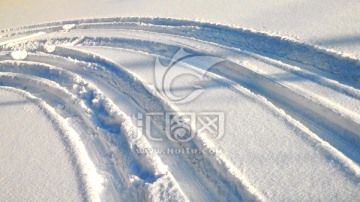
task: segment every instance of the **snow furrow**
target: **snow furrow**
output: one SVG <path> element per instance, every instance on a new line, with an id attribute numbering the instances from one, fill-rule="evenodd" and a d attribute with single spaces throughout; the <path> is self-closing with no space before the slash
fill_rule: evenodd
<path id="1" fill-rule="evenodd" d="M 311 88 L 314 91 L 318 90 L 320 94 L 315 94 L 308 90 L 300 90 L 306 87 L 306 85 L 300 88 L 295 84 L 288 85 L 280 80 L 273 78 L 271 74 L 264 74 L 264 70 L 268 67 L 272 67 L 265 63 L 257 64 L 257 66 L 251 65 L 248 63 L 253 61 L 245 58 L 241 55 L 237 56 L 230 52 L 226 55 L 231 55 L 227 59 L 236 63 L 246 68 L 246 71 L 254 75 L 264 75 L 265 80 L 267 78 L 274 83 L 278 83 L 282 86 L 286 86 L 291 93 L 289 95 L 295 94 L 300 96 L 297 102 L 317 116 L 321 117 L 328 122 L 334 123 L 330 125 L 338 126 L 341 129 L 331 128 L 332 130 L 336 130 L 340 136 L 344 133 L 344 129 L 349 131 L 350 135 L 344 134 L 343 137 L 350 136 L 349 139 L 352 139 L 358 142 L 359 122 L 358 112 L 360 108 L 358 108 L 360 102 L 359 97 L 359 90 L 335 82 L 326 78 L 322 79 L 322 84 L 327 83 L 323 86 L 317 85 Z M 128 41 L 122 42 L 116 45 L 119 41 L 113 37 L 110 42 L 104 38 L 98 38 L 98 39 L 87 39 L 87 44 L 91 44 L 93 40 L 96 44 L 109 46 L 109 43 L 111 47 L 122 46 L 120 44 L 127 43 L 127 48 L 133 48 Z M 149 49 L 139 48 L 134 49 L 151 52 L 156 48 Z M 285 94 L 282 92 L 280 93 L 273 89 L 271 94 L 275 93 L 278 94 Z M 267 84 L 260 86 L 260 89 L 266 89 Z M 258 84 L 251 82 L 252 86 L 258 86 Z M 336 89 L 340 90 L 340 93 L 334 91 L 331 89 Z M 301 100 L 305 99 L 307 104 L 303 104 Z M 133 38 L 134 36 L 127 35 L 126 38 Z M 232 71 L 242 71 L 243 67 L 238 70 L 229 70 Z M 343 102 L 347 102 L 346 109 L 343 104 Z M 162 42 L 167 40 L 163 37 L 161 37 Z M 171 50 L 173 45 L 172 45 L 166 47 Z M 225 70 L 219 73 L 227 74 Z M 284 76 L 294 76 L 289 73 L 289 75 L 284 74 Z M 210 54 L 216 54 L 216 52 L 211 51 Z M 261 65 L 265 66 L 265 68 L 260 69 Z M 303 77 L 298 79 L 308 79 Z M 340 94 L 342 92 L 348 95 Z M 288 103 L 292 103 L 294 101 L 289 101 Z M 236 58 L 241 56 L 241 59 Z M 160 47 L 165 45 L 163 43 Z M 192 42 L 188 42 L 189 45 Z M 185 46 L 188 44 L 182 44 Z M 201 50 L 195 49 L 197 51 Z M 280 95 L 282 99 L 284 98 Z"/>
<path id="2" fill-rule="evenodd" d="M 88 195 L 85 200 L 94 201 L 100 201 L 99 195 L 102 191 L 103 187 L 103 178 L 99 174 L 91 159 L 90 158 L 85 146 L 81 140 L 79 134 L 75 131 L 72 128 L 63 117 L 59 116 L 55 109 L 46 103 L 43 99 L 36 97 L 29 93 L 25 91 L 11 87 L 6 87 L 2 86 L 1 88 L 9 91 L 14 92 L 25 97 L 30 100 L 41 108 L 45 112 L 47 117 L 56 125 L 59 127 L 62 132 L 66 137 L 66 140 L 69 145 L 68 149 L 73 151 L 77 157 L 76 160 L 79 165 L 79 169 L 82 177 L 84 181 L 86 193 Z M 0 77 L 2 78 L 6 74 L 2 74 Z"/>
<path id="3" fill-rule="evenodd" d="M 114 50 L 108 49 L 107 50 L 109 51 L 105 51 L 100 48 L 97 49 L 96 48 L 90 49 L 93 52 L 99 52 L 104 54 L 108 56 L 108 57 L 115 56 L 121 56 L 122 57 L 118 57 L 117 61 L 121 64 L 121 58 L 131 58 L 130 54 L 124 54 L 120 51 L 114 52 Z M 151 78 L 151 74 L 150 77 L 149 77 L 149 73 L 152 71 L 147 70 L 146 72 L 142 73 L 140 73 L 148 68 L 150 69 L 151 64 L 151 60 L 150 59 L 149 66 L 147 66 L 146 67 L 140 54 L 132 57 L 140 61 L 141 61 L 141 63 L 144 67 L 138 71 L 137 72 L 137 73 L 146 77 L 143 77 L 143 78 Z M 355 168 L 355 173 L 356 173 L 358 169 L 356 164 L 353 164 L 350 159 L 348 166 L 349 164 L 351 169 L 351 167 Z M 305 128 L 304 134 L 299 133 L 298 135 L 306 137 L 309 134 L 305 134 L 309 131 Z M 130 70 L 136 71 L 137 70 L 136 65 L 127 67 Z M 289 125 L 296 125 L 296 127 L 300 127 L 301 129 L 299 130 L 303 130 L 304 127 L 299 124 L 295 122 L 295 123 Z M 322 140 L 319 141 L 323 143 L 321 143 L 317 145 L 311 146 L 316 148 L 324 143 Z M 342 156 L 340 152 L 340 159 L 345 159 L 345 162 L 348 161 L 346 157 Z M 319 140 L 318 138 L 315 134 L 314 138 L 318 140 L 314 141 L 316 142 Z M 342 160 L 340 160 L 340 161 L 338 165 L 342 166 Z M 325 153 L 329 152 L 327 148 L 325 148 Z M 224 93 L 226 91 L 222 91 L 222 96 L 225 96 Z M 332 151 L 330 151 L 330 155 L 334 154 Z M 309 135 L 314 135 L 310 131 Z M 275 113 L 278 114 L 283 114 L 283 112 L 279 113 Z M 244 104 L 244 100 L 240 103 Z M 234 134 L 230 136 L 234 138 Z M 357 181 L 356 177 L 355 177 L 354 181 Z M 256 101 L 260 98 L 255 98 Z M 209 94 L 211 92 L 205 91 Z M 310 145 L 314 144 L 313 143 L 312 144 L 310 140 Z M 336 153 L 335 154 L 335 156 L 339 156 Z M 214 106 L 214 103 L 210 104 Z M 195 105 L 198 107 L 201 105 Z M 235 109 L 234 109 L 232 110 L 239 111 Z M 333 151 L 337 152 L 336 149 Z M 112 53 L 110 54 L 105 54 L 107 53 Z M 232 100 L 236 99 L 234 97 Z M 326 159 L 327 155 L 325 154 Z M 332 150 L 331 146 L 330 150 Z M 355 167 L 351 166 L 355 165 Z M 277 117 L 276 120 L 278 119 Z M 352 173 L 351 171 L 350 174 Z"/>
<path id="4" fill-rule="evenodd" d="M 284 58 L 293 61 L 305 64 L 317 68 L 357 81 L 359 80 L 358 70 L 360 65 L 358 60 L 353 58 L 348 57 L 337 54 L 329 50 L 325 50 L 309 45 L 276 36 L 258 32 L 251 30 L 203 22 L 198 22 L 183 20 L 160 18 L 149 18 L 130 17 L 126 18 L 113 18 L 91 19 L 74 20 L 59 22 L 47 23 L 40 25 L 35 25 L 17 28 L 12 30 L 31 29 L 39 27 L 55 26 L 73 24 L 82 29 L 81 24 L 85 24 L 87 28 L 97 28 L 95 27 L 105 28 L 100 24 L 105 23 L 110 30 L 112 26 L 120 26 L 117 24 L 135 23 L 140 27 L 143 25 L 153 25 L 165 27 L 165 29 L 157 29 L 157 31 L 162 30 L 162 32 L 196 38 L 214 42 L 230 47 L 235 47 L 266 55 L 275 53 L 281 60 Z M 174 27 L 177 29 L 169 29 L 169 27 Z M 5 33 L 10 30 L 2 30 Z M 340 68 L 345 65 L 347 68 Z M 223 40 L 225 36 L 227 40 Z"/>
<path id="5" fill-rule="evenodd" d="M 146 194 L 147 184 L 142 185 L 142 181 L 155 180 L 162 177 L 166 174 L 160 159 L 155 156 L 150 154 L 142 157 L 138 154 L 127 150 L 126 147 L 137 145 L 137 147 L 145 148 L 149 146 L 144 140 L 138 139 L 134 139 L 135 136 L 131 134 L 133 130 L 131 124 L 127 119 L 116 117 L 121 115 L 113 107 L 109 100 L 95 95 L 101 94 L 95 91 L 94 98 L 99 102 L 99 106 L 104 101 L 104 110 L 109 110 L 109 116 L 113 116 L 115 120 L 108 120 L 115 123 L 114 127 L 107 126 L 104 130 L 109 130 L 105 133 L 95 128 L 101 126 L 101 119 L 106 120 L 106 114 L 92 114 L 97 110 L 92 107 L 100 107 L 95 105 L 95 106 L 88 108 L 84 106 L 87 101 L 78 98 L 62 88 L 56 83 L 39 78 L 35 76 L 30 77 L 16 73 L 0 73 L 2 85 L 19 86 L 25 86 L 27 89 L 31 86 L 36 89 L 41 89 L 59 98 L 64 100 L 66 107 L 70 107 L 79 115 L 88 122 L 88 127 L 93 128 L 94 133 L 103 136 L 98 137 L 106 152 L 110 155 L 114 165 L 116 165 L 117 172 L 121 175 L 128 190 L 132 186 L 144 186 L 143 190 L 137 188 L 133 190 L 130 189 L 130 193 L 131 197 L 142 198 Z M 25 65 L 26 71 L 35 73 L 38 71 L 30 71 L 40 67 L 45 71 L 47 67 L 49 71 L 47 75 L 51 77 L 56 75 L 60 75 L 66 78 L 64 80 L 74 79 L 67 85 L 77 85 L 87 87 L 91 89 L 91 85 L 87 84 L 78 77 L 72 75 L 64 70 L 59 70 L 54 67 L 31 63 L 26 68 L 26 62 L 23 67 L 19 64 L 20 73 Z M 128 141 L 124 141 L 124 137 L 111 137 L 113 133 L 118 133 L 115 131 L 111 131 L 117 124 L 121 124 L 121 128 L 118 134 L 125 133 L 128 137 Z M 141 164 L 144 168 L 139 168 L 136 164 Z M 92 121 L 99 121 L 99 123 L 91 124 Z M 154 179 L 151 175 L 158 176 Z M 138 197 L 133 193 L 138 192 Z M 83 95 L 84 99 L 88 95 Z M 147 173 L 148 168 L 151 173 Z M 93 145 L 96 148 L 100 146 Z M 116 145 L 122 145 L 120 148 Z M 13 71 L 17 70 L 8 68 Z M 163 177 L 169 178 L 168 175 Z M 136 163 L 136 159 L 140 160 Z M 30 68 L 34 66 L 36 68 Z M 181 199 L 181 190 L 180 197 Z"/>
<path id="6" fill-rule="evenodd" d="M 228 77 L 235 72 L 242 72 L 248 76 L 243 76 L 239 75 L 242 79 L 242 81 L 250 82 L 251 86 L 254 86 L 262 90 L 268 89 L 268 95 L 276 96 L 282 99 L 283 102 L 287 100 L 287 104 L 294 108 L 301 105 L 303 109 L 308 109 L 311 113 L 316 115 L 316 117 L 320 116 L 324 120 L 326 120 L 319 124 L 329 123 L 329 122 L 333 124 L 328 124 L 333 131 L 337 131 L 338 135 L 340 135 L 351 140 L 356 144 L 358 144 L 359 128 L 357 114 L 347 109 L 326 100 L 324 105 L 324 98 L 319 97 L 316 102 L 313 98 L 306 98 L 306 94 L 310 94 L 310 91 L 297 91 L 298 88 L 290 89 L 282 84 L 280 86 L 275 83 L 279 82 L 266 76 L 261 80 L 266 83 L 263 84 L 251 81 L 259 81 L 262 77 L 260 73 L 255 73 L 254 70 L 237 66 L 231 67 L 228 71 L 233 73 L 226 72 L 225 70 L 219 71 L 219 73 Z M 341 84 L 332 84 L 330 80 L 326 80 L 333 85 L 331 87 L 339 88 L 352 93 L 352 97 L 354 97 L 353 106 L 358 106 L 359 101 L 355 99 L 359 95 L 358 90 L 348 87 L 348 89 Z M 157 48 L 147 49 L 140 48 L 139 50 L 153 52 Z M 258 79 L 253 80 L 245 78 L 249 76 L 250 75 Z M 111 46 L 116 46 L 114 42 L 106 42 L 105 45 L 112 44 Z M 96 38 L 97 43 L 104 45 L 101 38 L 100 41 Z M 296 97 L 291 96 L 287 98 L 283 97 L 283 95 L 296 95 Z M 91 43 L 89 38 L 86 43 Z M 240 79 L 237 78 L 232 78 L 236 81 Z M 135 48 L 128 45 L 128 48 Z M 341 94 L 336 94 L 339 96 L 344 96 Z M 326 105 L 326 101 L 331 104 Z M 344 130 L 349 130 L 349 132 L 344 132 Z M 352 102 L 349 101 L 346 103 L 350 104 Z M 349 108 L 352 110 L 357 110 L 353 108 Z M 284 94 L 284 90 L 288 92 Z M 171 46 L 166 48 L 171 49 Z M 231 57 L 235 59 L 235 56 Z M 339 128 L 335 128 L 336 125 Z"/>
<path id="7" fill-rule="evenodd" d="M 135 96 L 134 100 L 142 100 L 142 103 L 137 102 L 143 109 L 148 111 L 155 110 L 158 112 L 164 110 L 162 104 L 158 100 L 157 102 L 152 97 L 140 83 L 137 84 L 136 81 L 140 79 L 136 78 L 131 78 L 135 75 L 125 76 L 130 73 L 125 71 L 120 67 L 112 68 L 118 66 L 117 65 L 97 56 L 72 50 L 68 48 L 63 48 L 59 47 L 53 54 L 58 54 L 67 57 L 71 57 L 79 62 L 81 60 L 89 62 L 93 62 L 96 64 L 100 64 L 104 67 L 108 69 L 114 75 L 118 75 L 122 77 L 124 81 L 130 80 L 134 80 L 134 82 L 131 82 L 125 86 L 130 86 L 134 89 L 137 89 L 137 93 L 132 93 L 131 97 Z M 234 182 L 237 190 L 233 193 L 229 193 L 226 197 L 237 192 L 243 192 L 244 197 L 261 197 L 260 193 L 256 193 L 256 189 L 250 185 L 246 185 L 245 191 L 241 189 L 243 183 L 247 184 L 246 180 L 241 178 L 241 174 L 231 174 L 234 173 L 238 173 L 235 168 L 233 168 L 228 171 L 225 171 L 229 169 L 227 166 L 233 167 L 228 163 L 220 157 L 216 157 L 217 161 L 210 162 L 205 160 L 198 165 L 196 165 L 200 167 L 200 170 L 195 172 L 199 175 L 203 175 L 202 170 L 206 169 L 208 172 L 212 172 L 213 174 L 209 176 L 204 180 L 210 180 L 211 183 L 219 183 L 219 185 L 215 185 L 215 190 L 221 190 L 221 186 L 229 186 L 228 184 L 233 184 Z M 188 156 L 183 160 L 188 161 L 192 161 L 193 158 L 204 159 L 200 154 L 196 154 L 199 155 L 195 157 L 191 155 Z M 172 145 L 176 148 L 180 147 L 185 147 L 185 145 L 174 145 L 170 142 L 167 143 Z M 125 92 L 127 87 L 121 87 L 120 81 L 112 79 L 117 82 L 116 83 L 120 85 L 119 88 L 124 88 Z M 223 185 L 220 184 L 220 179 L 225 178 L 225 181 Z M 163 120 L 158 120 L 157 126 L 162 124 Z M 191 147 L 195 149 L 199 147 L 191 143 Z M 143 96 L 146 95 L 151 96 L 150 98 L 147 98 Z M 215 169 L 220 171 L 211 171 L 211 169 Z M 116 101 L 116 96 L 111 99 Z M 172 162 L 179 161 L 174 159 L 173 158 Z M 102 75 L 105 78 L 110 76 Z M 198 170 L 199 168 L 193 168 L 194 170 Z M 212 165 L 213 163 L 217 164 L 216 166 Z M 158 106 L 154 105 L 159 102 Z M 64 62 L 60 63 L 64 66 Z M 133 91 L 130 89 L 126 90 L 128 91 Z M 96 73 L 99 74 L 99 69 Z M 136 98 L 136 95 L 141 96 Z M 145 101 L 145 100 L 151 99 L 149 101 Z M 129 92 L 126 93 L 130 96 Z M 110 93 L 107 94 L 111 97 Z M 95 82 L 98 84 L 101 82 Z M 202 143 L 196 143 L 201 145 Z M 251 193 L 245 193 L 249 191 Z M 136 111 L 132 113 L 139 112 Z M 238 180 L 240 182 L 235 182 Z M 112 93 L 115 91 L 111 91 Z M 185 169 L 189 169 L 189 167 Z M 196 176 L 192 176 L 193 178 Z"/>
<path id="8" fill-rule="evenodd" d="M 127 18 L 81 19 L 15 28 L 1 31 L 0 50 L 0 85 L 13 88 L 30 98 L 49 111 L 49 117 L 59 123 L 70 139 L 70 147 L 76 151 L 90 200 L 132 200 L 170 198 L 176 201 L 231 201 L 304 200 L 353 200 L 359 197 L 360 169 L 360 61 L 331 51 L 268 34 L 240 28 L 204 22 L 159 18 Z M 194 137 L 185 142 L 175 141 L 167 135 L 168 121 L 157 115 L 170 113 L 175 117 L 180 117 L 187 113 L 200 114 L 204 112 L 221 112 L 226 118 L 224 122 L 225 135 L 217 140 L 209 127 L 197 132 L 198 125 L 184 124 L 191 131 L 196 131 Z M 184 81 L 174 79 L 166 90 L 159 88 L 156 78 L 162 72 L 156 69 L 160 64 L 169 74 L 174 66 L 191 75 L 202 75 L 200 82 L 190 78 Z M 137 118 L 140 114 L 156 114 L 148 120 L 154 127 L 144 129 Z M 180 95 L 191 95 L 202 90 L 191 102 L 177 102 L 172 99 Z M 193 150 L 203 152 L 174 154 L 165 153 L 170 149 L 182 151 Z M 162 78 L 162 86 L 169 78 Z M 90 176 L 99 176 L 92 182 Z M 302 185 L 311 184 L 311 189 Z M 185 131 L 184 137 L 191 135 Z M 284 179 L 285 175 L 293 180 Z M 204 152 L 212 150 L 216 153 Z"/>

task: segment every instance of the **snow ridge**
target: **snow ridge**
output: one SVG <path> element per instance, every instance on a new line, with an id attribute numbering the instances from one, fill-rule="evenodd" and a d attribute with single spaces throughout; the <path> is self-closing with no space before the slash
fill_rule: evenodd
<path id="1" fill-rule="evenodd" d="M 359 155 L 360 137 L 360 60 L 291 40 L 249 30 L 204 22 L 159 18 L 144 18 L 130 17 L 121 18 L 85 19 L 42 24 L 3 30 L 0 45 L 0 84 L 27 97 L 47 111 L 51 119 L 60 126 L 69 139 L 68 147 L 75 151 L 86 189 L 90 201 L 108 200 L 114 201 L 131 199 L 137 201 L 147 198 L 155 201 L 167 199 L 178 201 L 196 200 L 203 201 L 244 201 L 293 200 L 296 196 L 311 200 L 324 199 L 331 196 L 325 191 L 333 193 L 341 200 L 348 200 L 350 196 L 341 193 L 342 185 L 329 187 L 317 198 L 306 198 L 301 191 L 292 194 L 280 189 L 283 184 L 259 177 L 259 172 L 268 165 L 259 166 L 236 155 L 236 151 L 255 153 L 261 150 L 263 155 L 254 159 L 268 163 L 275 161 L 269 176 L 276 176 L 276 167 L 284 166 L 275 159 L 291 150 L 294 155 L 282 161 L 286 163 L 293 158 L 298 159 L 303 155 L 316 155 L 312 166 L 324 169 L 317 177 L 328 183 L 333 173 L 355 193 L 360 179 Z M 197 133 L 195 138 L 187 142 L 176 142 L 166 139 L 160 142 L 153 141 L 138 131 L 137 121 L 133 118 L 137 113 L 172 112 L 176 115 L 189 111 L 204 110 L 226 110 L 226 102 L 236 101 L 250 107 L 246 109 L 227 106 L 226 116 L 234 116 L 226 122 L 229 134 L 217 143 L 208 132 Z M 178 49 L 184 49 L 193 55 L 208 55 L 224 59 L 220 63 L 193 58 L 182 58 L 178 61 L 192 72 L 205 72 L 205 87 L 214 88 L 189 104 L 177 104 L 157 93 L 152 84 L 152 66 L 155 60 L 171 61 Z M 275 148 L 259 148 L 255 152 L 245 144 L 239 149 L 225 141 L 241 141 L 236 131 L 238 122 L 238 114 L 246 113 L 253 108 L 267 117 L 272 117 L 271 122 L 279 122 L 283 131 L 269 130 L 267 135 L 250 126 L 248 131 L 254 131 L 244 141 L 259 137 L 268 138 L 269 146 L 284 142 L 284 151 L 279 151 Z M 179 156 L 153 152 L 137 152 L 159 150 L 164 151 L 169 148 L 201 150 L 224 150 L 213 154 L 203 153 L 186 153 Z M 167 123 L 160 118 L 152 118 L 153 132 L 163 135 Z M 219 102 L 209 103 L 200 99 L 215 95 Z M 312 178 L 314 174 L 305 171 L 295 179 Z M 216 63 L 209 71 L 205 71 L 206 63 Z M 281 133 L 289 133 L 289 137 L 285 136 L 279 141 Z M 296 149 L 304 149 L 304 154 L 299 154 Z M 273 124 L 263 122 L 264 128 Z M 197 84 L 189 79 L 186 83 Z M 137 61 L 143 62 L 139 67 Z"/>

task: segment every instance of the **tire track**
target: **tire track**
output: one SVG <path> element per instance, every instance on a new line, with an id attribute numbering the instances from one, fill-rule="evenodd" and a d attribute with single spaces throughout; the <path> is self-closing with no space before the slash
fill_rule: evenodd
<path id="1" fill-rule="evenodd" d="M 103 169 L 112 185 L 113 200 L 131 198 L 151 197 L 151 192 L 158 182 L 170 187 L 159 194 L 176 196 L 175 200 L 186 200 L 185 194 L 191 200 L 216 200 L 220 201 L 257 200 L 264 201 L 270 196 L 263 193 L 247 178 L 246 174 L 230 162 L 225 155 L 187 154 L 180 157 L 175 157 L 158 154 L 139 154 L 134 151 L 138 148 L 147 149 L 172 147 L 176 148 L 209 149 L 214 143 L 203 134 L 186 143 L 177 143 L 167 140 L 160 144 L 154 143 L 146 139 L 134 140 L 136 123 L 130 116 L 136 112 L 161 112 L 174 111 L 181 113 L 181 109 L 157 95 L 152 94 L 157 90 L 147 85 L 145 80 L 130 69 L 99 55 L 86 51 L 86 46 L 129 49 L 169 61 L 179 47 L 185 47 L 193 53 L 223 56 L 230 62 L 222 63 L 221 68 L 216 66 L 208 72 L 207 78 L 226 86 L 240 96 L 245 95 L 269 109 L 305 135 L 304 139 L 314 148 L 319 147 L 326 158 L 334 160 L 344 173 L 358 185 L 360 172 L 356 155 L 342 152 L 347 151 L 331 138 L 326 139 L 318 134 L 328 130 L 333 134 L 342 134 L 342 138 L 354 141 L 354 149 L 358 150 L 360 132 L 359 114 L 314 93 L 300 88 L 295 84 L 291 86 L 258 67 L 264 65 L 300 77 L 349 97 L 347 99 L 356 104 L 360 97 L 358 87 L 360 62 L 356 59 L 346 58 L 308 45 L 261 33 L 214 24 L 155 18 L 107 18 L 59 22 L 2 30 L 0 62 L 0 84 L 20 88 L 40 97 L 55 108 L 62 104 L 68 111 L 62 116 L 80 116 L 81 121 L 75 125 L 84 134 L 87 129 L 100 136 L 93 142 L 87 142 L 87 148 L 102 150 L 90 156 L 99 161 L 107 161 L 115 170 L 116 174 L 109 168 Z M 12 62 L 10 55 L 14 50 L 28 50 L 25 62 Z M 155 131 L 159 134 L 164 134 L 165 121 L 156 118 L 151 121 L 156 125 Z M 200 63 L 189 64 L 194 71 L 202 71 Z M 125 190 L 129 190 L 126 196 L 119 196 Z M 301 115 L 297 112 L 305 109 L 306 113 Z M 101 143 L 102 149 L 97 148 L 96 143 Z M 84 51 L 73 46 L 85 47 Z M 249 63 L 240 61 L 245 58 Z M 190 179 L 196 182 L 189 184 Z M 322 121 L 315 121 L 320 117 Z"/>

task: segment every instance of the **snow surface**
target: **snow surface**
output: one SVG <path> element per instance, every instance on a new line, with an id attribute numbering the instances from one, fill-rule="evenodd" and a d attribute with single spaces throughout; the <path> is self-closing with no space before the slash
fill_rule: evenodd
<path id="1" fill-rule="evenodd" d="M 23 0 L 18 0 L 14 1 L 5 1 L 1 3 L 0 10 L 0 28 L 10 28 L 32 24 L 83 18 L 108 17 L 127 17 L 131 16 L 148 17 L 158 17 L 197 20 L 233 25 L 265 32 L 298 40 L 304 42 L 335 50 L 354 57 L 360 58 L 360 25 L 359 27 L 360 17 L 359 13 L 360 7 L 360 2 L 357 0 L 339 1 L 327 1 L 321 0 L 305 1 L 287 0 L 277 1 L 245 0 L 231 0 L 213 1 L 201 0 L 193 1 L 175 0 L 171 1 L 155 0 L 150 1 L 144 0 L 138 0 L 134 1 L 126 0 L 119 1 L 111 0 L 105 0 L 101 1 L 93 0 L 79 0 L 75 1 L 65 0 L 50 0 L 45 3 L 41 0 L 34 0 L 30 3 Z"/>
<path id="2" fill-rule="evenodd" d="M 233 1 L 148 1 L 80 0 L 75 2 L 67 0 L 45 2 L 38 0 L 28 1 L 3 1 L 0 9 L 0 164 L 0 201 L 56 200 L 83 201 L 333 201 L 360 201 L 360 38 L 359 16 L 360 4 L 357 0 L 342 2 L 318 0 L 312 1 Z M 224 134 L 220 136 L 210 130 L 198 130 L 194 137 L 180 142 L 191 135 L 185 130 L 167 135 L 168 122 L 160 116 L 170 112 L 174 118 L 189 113 L 221 113 L 224 119 Z M 153 127 L 144 129 L 144 123 L 139 120 L 139 114 L 154 114 L 148 121 Z M 200 126 L 189 122 L 182 126 L 193 131 Z"/>
<path id="3" fill-rule="evenodd" d="M 11 54 L 12 58 L 15 60 L 22 60 L 26 58 L 27 56 L 27 51 L 23 50 L 24 51 L 13 51 Z"/>
<path id="4" fill-rule="evenodd" d="M 79 201 L 84 200 L 84 193 L 75 163 L 71 153 L 66 146 L 66 141 L 59 130 L 49 119 L 44 111 L 33 103 L 33 102 L 17 92 L 10 89 L 0 88 L 0 95 L 1 99 L 0 104 L 0 120 L 1 124 L 0 139 L 1 144 L 0 153 L 0 179 L 1 183 L 0 190 L 0 201 L 36 201 L 40 200 L 49 201 Z"/>
<path id="5" fill-rule="evenodd" d="M 237 87 L 237 93 L 228 84 L 207 78 L 201 83 L 206 83 L 205 91 L 194 101 L 178 106 L 180 111 L 189 112 L 216 111 L 225 112 L 227 120 L 225 127 L 227 132 L 225 136 L 215 143 L 234 165 L 244 171 L 244 175 L 248 176 L 249 180 L 258 188 L 260 193 L 268 193 L 268 197 L 274 200 L 296 200 L 300 198 L 307 200 L 314 200 L 319 199 L 327 201 L 332 199 L 348 201 L 360 197 L 357 193 L 359 187 L 340 172 L 338 172 L 338 165 L 334 164 L 333 160 L 324 158 L 324 151 L 318 151 L 317 140 L 310 139 L 305 142 L 303 138 L 313 135 L 305 127 L 293 120 L 287 120 L 286 115 L 255 96 L 242 87 Z M 129 51 L 100 48 L 85 47 L 80 49 L 108 58 L 137 75 L 146 83 L 151 83 L 154 76 L 153 67 L 155 57 Z M 187 90 L 183 94 L 190 94 L 192 90 L 191 86 L 196 84 L 197 80 L 192 83 L 188 80 L 186 84 L 182 83 L 172 86 L 176 89 L 182 87 Z M 342 192 L 344 185 L 353 195 Z M 304 181 L 314 186 L 309 187 L 302 185 Z M 357 175 L 360 170 L 358 166 L 354 164 Z M 216 98 L 216 103 L 208 101 Z M 263 123 L 260 129 L 258 123 Z M 279 145 L 279 141 L 285 144 Z M 358 100 L 357 106 L 360 106 Z"/>

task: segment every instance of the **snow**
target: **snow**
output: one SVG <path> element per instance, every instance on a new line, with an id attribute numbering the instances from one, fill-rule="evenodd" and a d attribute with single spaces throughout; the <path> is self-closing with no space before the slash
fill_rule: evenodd
<path id="1" fill-rule="evenodd" d="M 269 33 L 276 35 L 283 36 L 337 51 L 358 58 L 360 55 L 360 40 L 358 36 L 360 35 L 360 26 L 356 26 L 360 19 L 358 13 L 360 6 L 360 2 L 356 0 L 344 1 L 326 1 L 322 0 L 306 1 L 287 0 L 279 1 L 228 0 L 218 1 L 204 1 L 206 0 L 191 1 L 175 0 L 170 2 L 160 0 L 148 1 L 144 0 L 130 1 L 123 1 L 105 0 L 101 1 L 91 0 L 79 0 L 75 2 L 68 0 L 57 1 L 53 0 L 46 3 L 40 0 L 36 0 L 29 3 L 19 1 L 5 2 L 1 5 L 0 12 L 0 28 L 9 28 L 26 25 L 64 20 L 84 18 L 113 17 L 127 17 L 131 16 L 150 17 L 160 17 L 206 21 L 224 24 L 234 25 Z"/>
<path id="2" fill-rule="evenodd" d="M 56 47 L 57 46 L 51 45 L 49 45 L 45 44 L 44 47 L 46 51 L 46 52 L 51 53 L 55 51 Z"/>
<path id="3" fill-rule="evenodd" d="M 27 51 L 23 51 L 25 50 L 21 51 L 15 51 L 11 52 L 11 55 L 14 60 L 22 60 L 26 58 L 27 56 Z"/>
<path id="4" fill-rule="evenodd" d="M 78 169 L 71 154 L 68 150 L 64 142 L 64 138 L 59 130 L 48 118 L 41 108 L 28 99 L 18 94 L 17 92 L 10 89 L 0 88 L 0 95 L 1 99 L 0 104 L 0 120 L 1 124 L 0 139 L 1 144 L 0 155 L 0 180 L 2 185 L 0 187 L 0 201 L 18 201 L 47 200 L 76 201 L 84 200 L 85 194 L 81 183 L 81 179 L 78 175 Z"/>
<path id="5" fill-rule="evenodd" d="M 63 30 L 68 31 L 72 30 L 71 29 L 75 27 L 75 24 L 66 24 L 62 26 Z"/>
<path id="6" fill-rule="evenodd" d="M 125 201 L 360 201 L 360 70 L 360 27 L 356 24 L 359 20 L 360 3 L 355 0 L 344 2 L 318 0 L 312 1 L 234 1 L 148 1 L 80 0 L 75 2 L 67 0 L 45 2 L 36 0 L 29 3 L 20 0 L 3 2 L 0 11 L 0 161 L 0 201 L 15 200 Z"/>
<path id="7" fill-rule="evenodd" d="M 260 100 L 249 91 L 240 87 L 236 87 L 240 94 L 236 93 L 227 85 L 207 78 L 200 83 L 206 83 L 203 94 L 193 101 L 179 106 L 179 110 L 187 112 L 220 111 L 225 113 L 227 119 L 225 127 L 227 131 L 225 136 L 216 142 L 217 146 L 237 168 L 240 168 L 253 184 L 258 188 L 260 193 L 268 193 L 266 197 L 275 200 L 295 200 L 301 198 L 305 200 L 333 200 L 351 200 L 360 196 L 356 194 L 358 186 L 338 171 L 339 167 L 330 159 L 325 159 L 326 151 L 318 151 L 319 142 L 310 138 L 313 134 L 304 126 L 291 119 L 287 120 L 287 116 L 275 109 L 266 102 Z M 85 47 L 80 49 L 101 55 L 113 60 L 138 76 L 147 83 L 153 82 L 153 65 L 156 58 L 121 50 Z M 191 93 L 193 84 L 187 80 L 187 84 L 179 86 L 174 83 L 174 88 L 188 86 L 186 95 Z M 355 163 L 349 166 L 354 167 L 356 175 L 360 175 L 360 169 Z M 353 195 L 343 194 L 344 185 Z M 301 185 L 304 180 L 313 186 L 309 187 Z M 130 65 L 126 62 L 124 63 L 123 58 L 132 61 Z M 263 123 L 262 127 L 258 129 L 258 123 Z M 208 102 L 216 98 L 217 102 Z M 305 141 L 304 137 L 310 139 Z M 283 142 L 282 146 L 277 144 Z M 237 103 L 241 103 L 240 107 Z M 242 145 L 239 149 L 238 145 Z"/>

